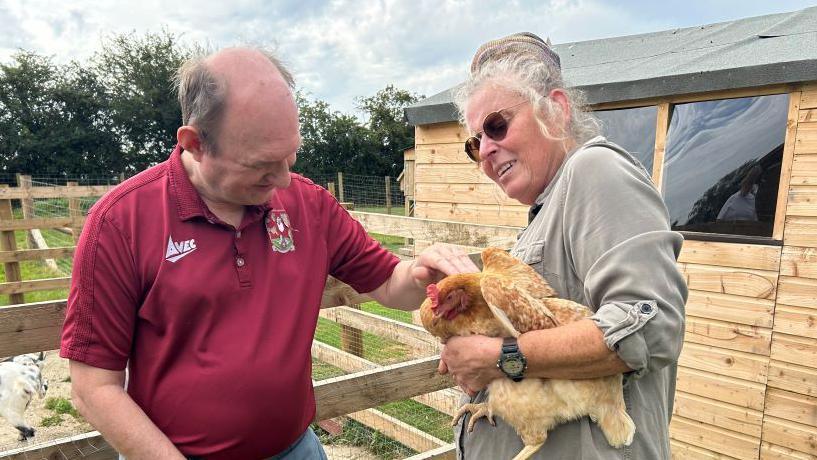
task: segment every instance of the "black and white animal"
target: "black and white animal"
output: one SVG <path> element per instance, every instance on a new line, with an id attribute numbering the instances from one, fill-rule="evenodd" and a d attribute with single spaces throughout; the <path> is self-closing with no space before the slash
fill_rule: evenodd
<path id="1" fill-rule="evenodd" d="M 20 440 L 25 441 L 34 436 L 35 430 L 26 422 L 24 414 L 35 394 L 42 398 L 44 397 L 48 387 L 47 381 L 42 377 L 42 370 L 44 362 L 44 353 L 19 355 L 0 362 L 0 417 L 5 419 L 20 432 Z"/>

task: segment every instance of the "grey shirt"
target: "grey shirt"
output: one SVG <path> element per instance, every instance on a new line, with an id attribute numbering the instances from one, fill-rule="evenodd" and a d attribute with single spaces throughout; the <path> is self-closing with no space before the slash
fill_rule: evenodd
<path id="1" fill-rule="evenodd" d="M 636 424 L 635 438 L 631 446 L 620 449 L 610 447 L 598 426 L 586 417 L 558 426 L 550 431 L 547 440 L 533 459 L 670 459 L 668 427 L 672 411 L 678 358 L 683 344 L 684 316 L 687 288 L 676 262 L 683 240 L 681 235 L 671 231 L 666 207 L 645 169 L 623 149 L 598 136 L 570 154 L 551 182 L 535 201 L 543 207 L 520 236 L 511 254 L 530 265 L 547 280 L 560 296 L 587 305 L 595 312 L 591 318 L 603 332 L 605 343 L 634 371 L 625 375 L 624 396 L 628 412 Z M 463 432 L 464 420 L 454 429 L 459 458 L 510 460 L 524 447 L 513 428 L 497 417 L 497 427 L 492 427 L 484 418 L 478 421 L 472 434 Z M 484 400 L 485 394 L 480 392 L 474 402 Z"/>

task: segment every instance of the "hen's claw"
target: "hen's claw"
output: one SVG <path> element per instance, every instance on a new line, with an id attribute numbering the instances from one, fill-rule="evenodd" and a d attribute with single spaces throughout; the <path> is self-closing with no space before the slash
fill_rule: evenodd
<path id="1" fill-rule="evenodd" d="M 486 417 L 489 422 L 492 426 L 497 426 L 493 418 L 493 413 L 488 407 L 487 403 L 474 403 L 464 404 L 455 415 L 451 425 L 455 426 L 465 413 L 469 413 L 472 415 L 467 427 L 469 433 L 473 431 L 474 425 L 479 418 Z"/>

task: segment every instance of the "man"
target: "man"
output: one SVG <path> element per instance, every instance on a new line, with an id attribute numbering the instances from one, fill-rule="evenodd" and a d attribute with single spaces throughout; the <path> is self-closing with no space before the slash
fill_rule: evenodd
<path id="1" fill-rule="evenodd" d="M 325 190 L 290 171 L 300 144 L 297 108 L 292 94 L 293 78 L 277 59 L 256 49 L 233 48 L 187 62 L 178 73 L 183 125 L 177 131 L 178 145 L 168 160 L 126 181 L 101 199 L 91 210 L 77 248 L 60 355 L 70 360 L 74 402 L 80 411 L 120 453 L 130 459 L 232 459 L 325 457 L 316 437 L 308 428 L 315 412 L 310 372 L 310 349 L 326 274 L 331 274 L 387 305 L 416 308 L 424 297 L 424 286 L 444 274 L 477 269 L 465 255 L 445 247 L 432 247 L 413 262 L 400 262 L 380 247 Z M 130 372 L 127 390 L 123 388 L 126 366 Z"/>

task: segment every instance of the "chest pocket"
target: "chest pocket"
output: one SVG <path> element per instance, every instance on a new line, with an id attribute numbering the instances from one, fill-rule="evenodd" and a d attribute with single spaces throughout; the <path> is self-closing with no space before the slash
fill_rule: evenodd
<path id="1" fill-rule="evenodd" d="M 544 278 L 547 283 L 558 293 L 560 297 L 563 296 L 565 288 L 559 275 L 549 266 L 545 257 L 546 241 L 536 241 L 522 247 L 514 249 L 512 254 L 523 262 L 528 265 Z"/>

